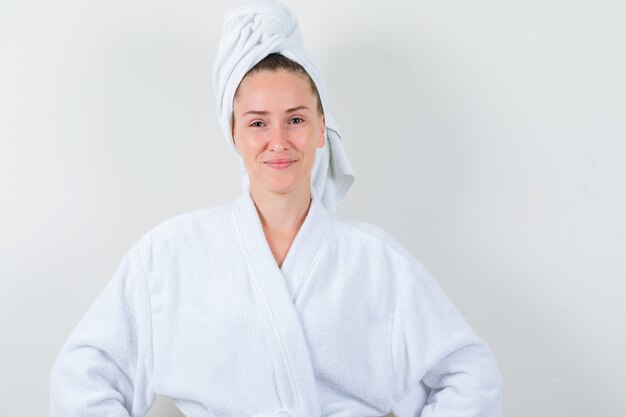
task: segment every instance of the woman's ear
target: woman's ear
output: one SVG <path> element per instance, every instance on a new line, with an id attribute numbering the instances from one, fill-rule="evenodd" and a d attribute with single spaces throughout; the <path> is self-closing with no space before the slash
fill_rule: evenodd
<path id="1" fill-rule="evenodd" d="M 318 148 L 321 148 L 325 146 L 326 138 L 325 116 L 326 115 L 322 114 L 321 125 L 321 132 L 318 144 Z"/>
<path id="2" fill-rule="evenodd" d="M 234 130 L 234 126 L 235 122 L 234 121 L 234 115 L 232 115 L 231 118 L 230 122 L 231 132 L 231 136 L 233 144 L 236 149 L 238 149 L 237 142 L 235 138 Z"/>

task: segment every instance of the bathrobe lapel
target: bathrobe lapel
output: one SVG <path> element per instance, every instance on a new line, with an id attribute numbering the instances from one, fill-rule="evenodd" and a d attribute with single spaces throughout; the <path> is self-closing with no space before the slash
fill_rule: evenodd
<path id="1" fill-rule="evenodd" d="M 308 277 L 319 251 L 327 237 L 331 220 L 331 216 L 314 195 L 309 212 L 289 251 L 281 270 L 276 263 L 265 237 L 258 214 L 247 189 L 234 205 L 235 222 L 237 226 L 245 257 L 251 269 L 251 283 L 259 292 L 273 329 L 281 354 L 295 407 L 307 417 L 320 416 L 320 409 L 311 357 L 304 330 L 296 306 L 300 289 Z"/>
<path id="2" fill-rule="evenodd" d="M 300 291 L 309 277 L 318 255 L 325 243 L 330 229 L 331 219 L 331 215 L 322 204 L 319 198 L 313 194 L 313 198 L 309 212 L 302 226 L 290 248 L 287 256 L 282 265 L 281 271 L 286 285 L 293 302 L 297 308 Z"/>

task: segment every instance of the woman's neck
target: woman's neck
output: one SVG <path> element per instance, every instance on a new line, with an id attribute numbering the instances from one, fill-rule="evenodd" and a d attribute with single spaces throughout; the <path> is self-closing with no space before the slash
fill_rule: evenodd
<path id="1" fill-rule="evenodd" d="M 287 194 L 275 194 L 263 189 L 257 189 L 251 186 L 250 193 L 255 205 L 261 221 L 265 235 L 273 255 L 279 267 L 281 266 L 288 253 L 290 247 L 306 217 L 311 203 L 310 187 L 305 187 L 301 190 L 296 190 Z"/>

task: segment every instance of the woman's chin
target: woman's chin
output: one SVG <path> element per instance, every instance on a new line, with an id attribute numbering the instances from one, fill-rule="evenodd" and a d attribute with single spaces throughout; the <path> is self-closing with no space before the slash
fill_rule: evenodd
<path id="1" fill-rule="evenodd" d="M 272 181 L 261 184 L 257 184 L 257 189 L 262 189 L 272 194 L 284 196 L 291 194 L 296 194 L 304 187 L 304 183 L 299 183 L 292 181 Z"/>

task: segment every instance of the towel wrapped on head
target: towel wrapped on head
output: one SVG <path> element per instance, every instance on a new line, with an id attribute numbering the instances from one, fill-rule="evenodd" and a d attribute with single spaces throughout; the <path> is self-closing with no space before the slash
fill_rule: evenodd
<path id="1" fill-rule="evenodd" d="M 234 147 L 231 128 L 234 95 L 240 83 L 250 69 L 269 54 L 278 53 L 301 65 L 309 75 L 315 84 L 319 93 L 326 121 L 326 145 L 317 150 L 315 163 L 311 175 L 313 192 L 329 210 L 335 211 L 337 203 L 346 195 L 354 180 L 353 172 L 342 144 L 336 123 L 329 110 L 326 92 L 319 70 L 304 48 L 302 36 L 296 16 L 286 6 L 271 0 L 261 0 L 248 3 L 231 11 L 224 19 L 223 33 L 218 50 L 213 77 L 219 120 L 227 140 Z M 242 162 L 242 185 L 245 189 L 249 184 L 249 178 Z"/>

